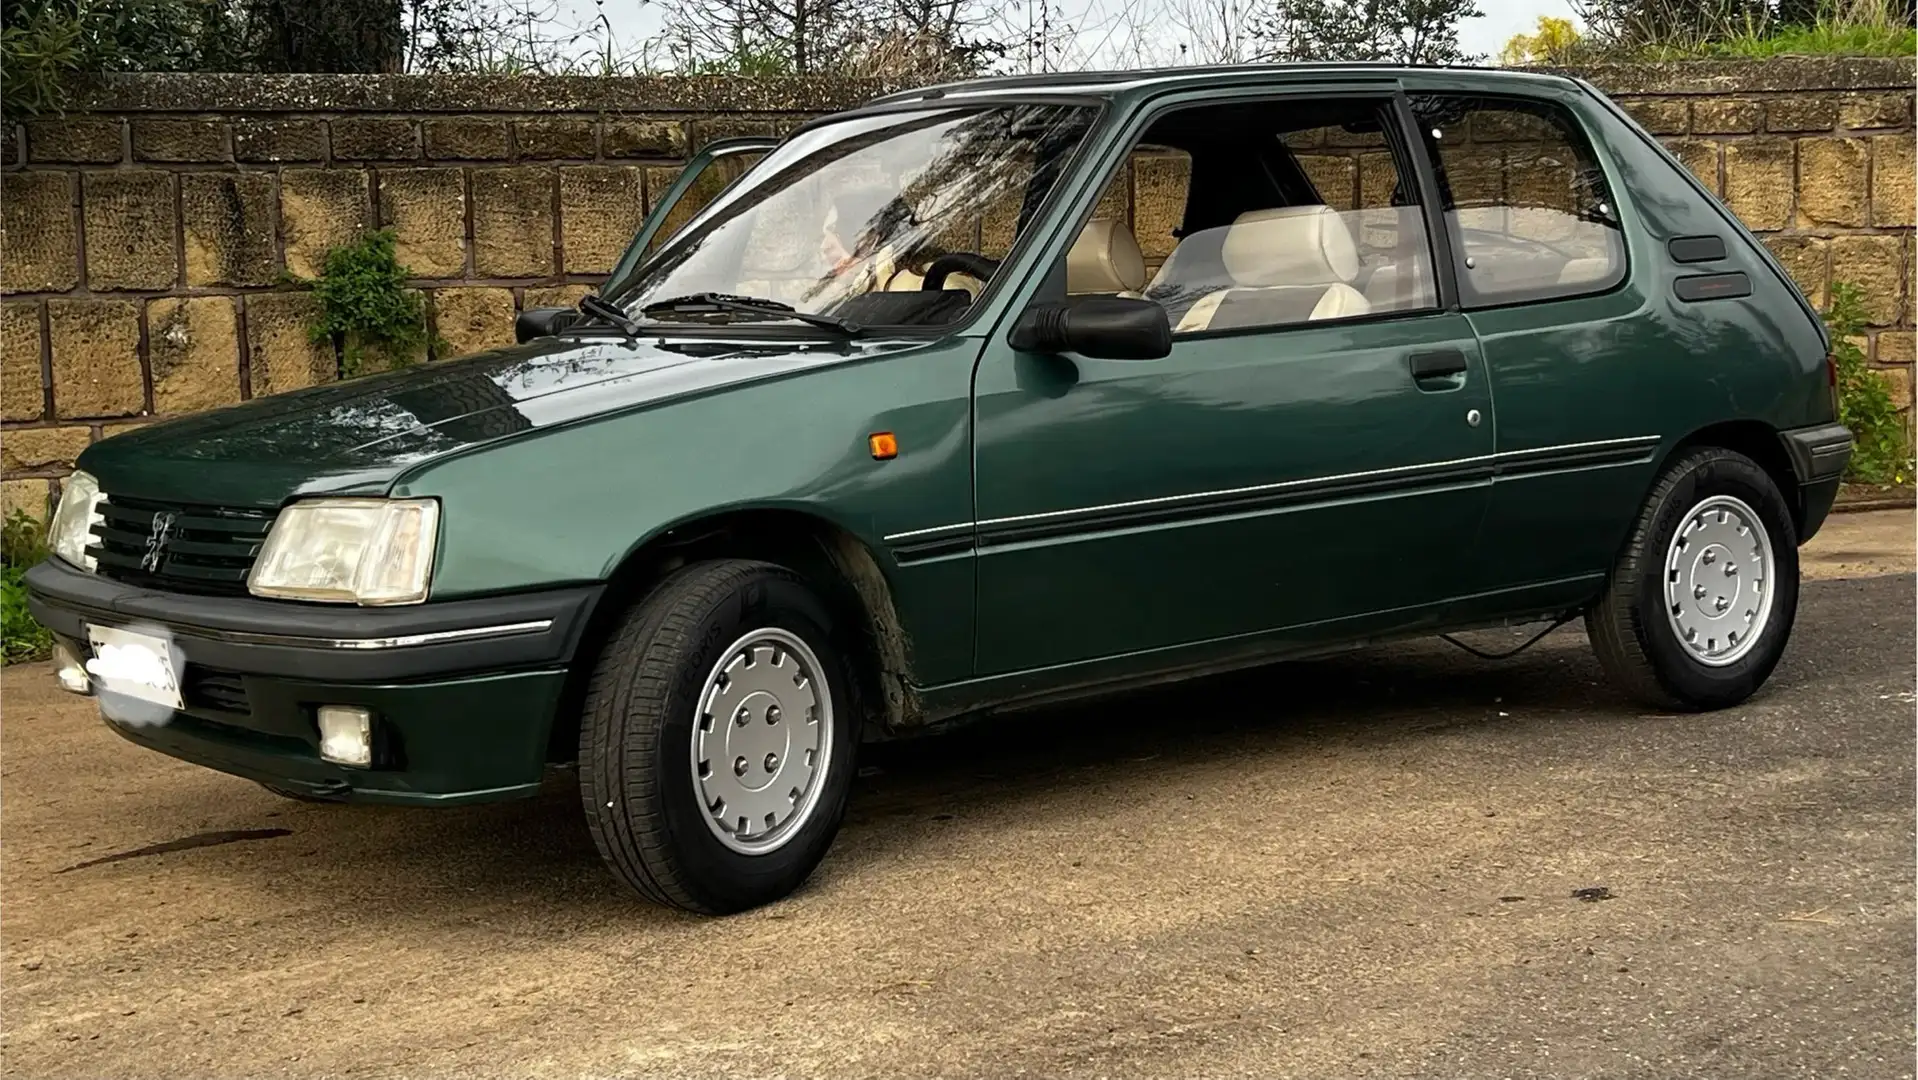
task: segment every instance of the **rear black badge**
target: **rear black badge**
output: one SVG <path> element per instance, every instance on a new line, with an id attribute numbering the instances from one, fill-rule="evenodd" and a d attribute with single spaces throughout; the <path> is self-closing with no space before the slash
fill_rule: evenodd
<path id="1" fill-rule="evenodd" d="M 1697 263 L 1717 261 L 1726 258 L 1726 248 L 1722 237 L 1711 235 L 1672 237 L 1667 246 L 1672 259 L 1680 263 Z"/>
<path id="2" fill-rule="evenodd" d="M 1678 299 L 1688 303 L 1709 300 L 1745 297 L 1751 295 L 1750 279 L 1744 272 L 1735 271 L 1723 273 L 1685 276 L 1674 280 L 1673 289 Z"/>

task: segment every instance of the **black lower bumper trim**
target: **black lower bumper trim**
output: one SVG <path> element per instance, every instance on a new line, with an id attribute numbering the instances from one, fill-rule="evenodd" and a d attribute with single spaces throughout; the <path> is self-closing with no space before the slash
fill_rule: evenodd
<path id="1" fill-rule="evenodd" d="M 395 608 L 340 607 L 248 598 L 220 598 L 166 593 L 108 580 L 50 559 L 28 571 L 29 607 L 36 619 L 60 636 L 85 642 L 85 625 L 159 626 L 181 643 L 182 651 L 193 663 L 247 674 L 330 681 L 383 682 L 569 663 L 602 586 L 594 585 Z"/>
<path id="2" fill-rule="evenodd" d="M 1807 484 L 1840 477 L 1848 464 L 1854 446 L 1852 433 L 1841 424 L 1834 423 L 1820 426 L 1783 431 L 1781 436 L 1799 482 Z"/>

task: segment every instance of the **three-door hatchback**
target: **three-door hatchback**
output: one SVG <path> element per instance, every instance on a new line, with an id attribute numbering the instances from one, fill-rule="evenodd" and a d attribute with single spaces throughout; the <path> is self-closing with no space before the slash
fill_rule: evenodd
<path id="1" fill-rule="evenodd" d="M 1822 324 L 1762 245 L 1619 109 L 1585 83 L 1522 73 L 1353 66 L 1262 67 L 984 80 L 897 94 L 772 139 L 715 143 L 689 164 L 600 292 L 574 309 L 523 312 L 517 346 L 154 425 L 90 446 L 62 493 L 49 561 L 29 574 L 33 612 L 59 636 L 59 675 L 129 740 L 305 798 L 438 805 L 532 795 L 548 763 L 575 761 L 591 833 L 615 874 L 649 898 L 703 912 L 732 912 L 785 895 L 819 863 L 841 820 L 861 743 L 991 711 L 1407 636 L 1582 615 L 1603 665 L 1632 696 L 1675 709 L 1730 706 L 1760 688 L 1785 649 L 1799 595 L 1797 548 L 1825 519 L 1849 455 Z"/>

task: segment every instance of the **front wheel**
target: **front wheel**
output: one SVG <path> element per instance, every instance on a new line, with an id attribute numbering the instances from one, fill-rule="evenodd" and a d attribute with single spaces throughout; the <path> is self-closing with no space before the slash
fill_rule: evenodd
<path id="1" fill-rule="evenodd" d="M 629 611 L 598 658 L 585 701 L 579 760 L 582 797 L 595 845 L 618 878 L 655 902 L 709 914 L 736 912 L 780 898 L 799 886 L 821 860 L 841 821 L 853 772 L 856 732 L 853 683 L 829 611 L 793 573 L 772 564 L 724 559 L 678 570 Z"/>
<path id="2" fill-rule="evenodd" d="M 1659 708 L 1708 709 L 1727 707 L 1745 700 L 1764 683 L 1781 657 L 1792 628 L 1799 594 L 1797 538 L 1789 508 L 1771 477 L 1752 460 L 1729 450 L 1710 448 L 1688 452 L 1666 470 L 1654 486 L 1609 577 L 1605 592 L 1586 614 L 1588 633 L 1607 673 L 1634 697 Z"/>

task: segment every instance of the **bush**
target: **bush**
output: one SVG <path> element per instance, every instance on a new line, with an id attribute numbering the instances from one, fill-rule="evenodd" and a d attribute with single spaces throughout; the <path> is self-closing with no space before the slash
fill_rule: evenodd
<path id="1" fill-rule="evenodd" d="M 340 373 L 343 378 L 412 364 L 430 344 L 422 294 L 407 287 L 411 272 L 397 260 L 393 230 L 384 229 L 367 233 L 356 243 L 331 249 L 325 258 L 321 275 L 310 283 L 321 312 L 309 331 L 313 342 L 333 345 L 340 357 Z"/>
<path id="2" fill-rule="evenodd" d="M 27 610 L 24 577 L 27 570 L 46 556 L 44 525 L 16 509 L 0 526 L 0 657 L 7 663 L 43 659 L 50 655 L 53 642 L 50 632 L 35 621 Z"/>
<path id="3" fill-rule="evenodd" d="M 235 19 L 228 0 L 0 0 L 0 111 L 10 118 L 60 113 L 67 103 L 71 76 L 82 73 L 133 70 L 154 71 L 241 70 Z"/>
<path id="4" fill-rule="evenodd" d="M 1918 33 L 1914 33 L 1912 0 L 1574 0 L 1574 9 L 1587 26 L 1585 37 L 1591 54 L 1607 60 L 1674 60 L 1708 58 L 1767 58 L 1790 55 L 1911 56 L 1918 47 Z"/>
<path id="5" fill-rule="evenodd" d="M 1904 419 L 1893 400 L 1889 384 L 1879 373 L 1871 369 L 1856 339 L 1866 325 L 1861 289 L 1849 283 L 1833 283 L 1830 310 L 1825 319 L 1831 335 L 1833 356 L 1836 362 L 1839 396 L 1839 418 L 1852 432 L 1857 441 L 1846 479 L 1870 484 L 1909 484 L 1913 477 L 1912 448 Z"/>

